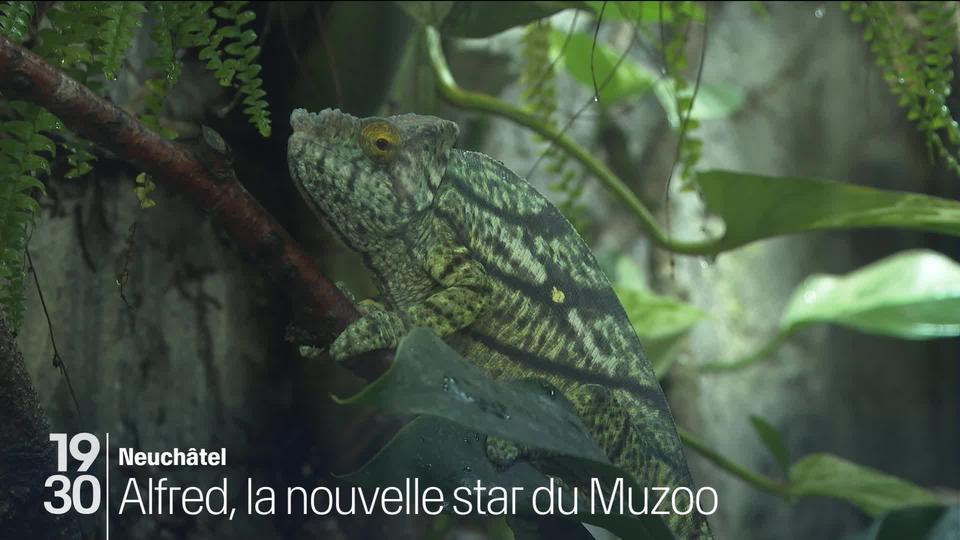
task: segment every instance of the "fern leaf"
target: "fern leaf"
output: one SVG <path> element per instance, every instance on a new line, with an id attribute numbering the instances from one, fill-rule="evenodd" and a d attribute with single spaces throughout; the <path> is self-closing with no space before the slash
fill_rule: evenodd
<path id="1" fill-rule="evenodd" d="M 214 75 L 222 86 L 231 86 L 236 78 L 240 94 L 244 96 L 243 104 L 247 106 L 243 110 L 253 124 L 264 137 L 269 137 L 271 130 L 268 108 L 259 73 L 262 67 L 254 61 L 261 49 L 253 44 L 257 41 L 256 31 L 241 28 L 255 20 L 254 11 L 244 10 L 248 3 L 244 1 L 229 1 L 212 9 L 213 13 L 224 24 L 210 36 L 209 43 L 199 52 L 199 58 L 206 61 L 206 66 Z"/>
<path id="2" fill-rule="evenodd" d="M 147 94 L 144 100 L 144 112 L 141 116 L 142 122 L 170 140 L 176 137 L 176 132 L 160 125 L 160 117 L 163 111 L 166 94 L 177 84 L 182 68 L 182 63 L 176 56 L 176 47 L 174 43 L 174 32 L 183 21 L 183 17 L 190 16 L 190 11 L 183 8 L 181 4 L 170 2 L 150 2 L 147 8 L 153 19 L 153 26 L 150 31 L 150 36 L 157 48 L 157 53 L 146 61 L 146 66 L 159 72 L 159 76 L 146 80 L 144 84 Z"/>
<path id="3" fill-rule="evenodd" d="M 40 107 L 21 101 L 9 101 L 8 106 L 17 119 L 0 122 L 0 186 L 0 316 L 15 328 L 19 326 L 24 311 L 23 290 L 24 268 L 24 253 L 28 231 L 39 208 L 38 204 L 32 194 L 45 191 L 43 185 L 36 176 L 49 170 L 49 160 L 56 148 L 52 140 L 41 133 L 58 127 L 59 123 L 54 116 Z"/>
<path id="4" fill-rule="evenodd" d="M 29 2 L 6 1 L 0 3 L 0 34 L 17 43 L 22 42 L 27 35 L 34 11 L 34 2 Z"/>
<path id="5" fill-rule="evenodd" d="M 102 67 L 105 77 L 109 80 L 115 80 L 123 58 L 141 24 L 141 19 L 146 10 L 142 2 L 134 1 L 125 1 L 121 2 L 107 2 L 102 11 L 105 20 L 97 37 L 102 44 Z"/>
<path id="6" fill-rule="evenodd" d="M 884 80 L 900 106 L 906 110 L 906 116 L 924 134 L 931 160 L 938 156 L 953 173 L 960 175 L 960 162 L 957 157 L 960 147 L 960 126 L 953 118 L 953 114 L 947 99 L 951 92 L 953 53 L 956 31 L 954 19 L 956 7 L 953 3 L 935 2 L 901 3 L 865 2 L 845 2 L 842 7 L 848 11 L 852 21 L 864 26 L 864 40 L 868 42 L 876 64 L 881 69 Z"/>

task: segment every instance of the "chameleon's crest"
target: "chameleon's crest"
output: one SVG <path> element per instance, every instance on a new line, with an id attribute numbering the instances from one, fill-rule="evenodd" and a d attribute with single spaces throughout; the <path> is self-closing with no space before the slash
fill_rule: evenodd
<path id="1" fill-rule="evenodd" d="M 347 244 L 359 251 L 367 251 L 375 246 L 378 238 L 393 235 L 433 203 L 434 195 L 446 170 L 450 150 L 459 134 L 456 124 L 434 117 L 409 114 L 382 118 L 359 119 L 336 110 L 325 110 L 315 115 L 299 108 L 292 113 L 291 122 L 294 132 L 289 141 L 289 159 L 291 174 L 299 189 Z"/>

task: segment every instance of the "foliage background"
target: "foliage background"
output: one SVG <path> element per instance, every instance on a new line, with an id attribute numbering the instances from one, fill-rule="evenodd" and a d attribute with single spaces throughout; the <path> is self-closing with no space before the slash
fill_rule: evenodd
<path id="1" fill-rule="evenodd" d="M 382 439 L 386 420 L 367 411 L 344 413 L 325 397 L 359 387 L 357 378 L 327 365 L 300 362 L 282 337 L 288 314 L 276 291 L 260 280 L 190 205 L 161 189 L 149 195 L 158 205 L 144 212 L 134 188 L 137 170 L 101 155 L 91 176 L 65 180 L 72 163 L 55 159 L 30 244 L 60 348 L 68 364 L 85 419 L 77 421 L 63 377 L 50 367 L 51 343 L 35 291 L 29 289 L 19 341 L 55 429 L 109 431 L 116 440 L 144 448 L 183 446 L 231 448 L 231 475 L 285 485 L 331 483 L 329 473 L 359 462 Z M 826 451 L 925 486 L 956 492 L 960 485 L 957 340 L 909 342 L 825 326 L 804 329 L 768 362 L 735 372 L 705 373 L 697 365 L 749 355 L 771 337 L 796 285 L 813 272 L 845 273 L 905 248 L 929 247 L 957 258 L 957 238 L 902 231 L 827 232 L 767 240 L 712 258 L 673 256 L 652 248 L 633 217 L 591 180 L 579 183 L 574 177 L 566 186 L 583 186 L 578 214 L 595 249 L 608 260 L 627 255 L 635 264 L 633 281 L 693 304 L 708 316 L 681 345 L 666 388 L 679 423 L 746 468 L 776 477 L 781 473 L 751 425 L 751 414 L 764 418 L 782 434 L 791 457 Z M 928 157 L 926 145 L 889 93 L 858 28 L 836 4 L 771 4 L 764 16 L 745 3 L 711 6 L 702 83 L 739 91 L 743 104 L 714 118 L 704 118 L 695 134 L 703 143 L 699 168 L 723 168 L 769 175 L 814 176 L 957 198 L 957 177 Z M 413 110 L 456 119 L 463 129 L 462 146 L 491 154 L 534 182 L 561 204 L 570 193 L 553 185 L 574 166 L 554 154 L 534 168 L 546 145 L 512 123 L 462 111 L 437 101 L 424 60 L 411 49 L 417 24 L 393 3 L 331 3 L 314 5 L 253 5 L 274 133 L 264 141 L 235 104 L 236 89 L 220 87 L 193 55 L 186 55 L 178 84 L 169 90 L 164 124 L 186 138 L 197 135 L 199 122 L 215 127 L 233 147 L 245 186 L 320 256 L 331 277 L 350 281 L 359 262 L 326 236 L 286 181 L 285 146 L 288 110 L 337 106 L 359 116 Z M 644 92 L 611 107 L 589 107 L 566 132 L 605 160 L 665 222 L 665 187 L 675 155 L 676 136 L 655 92 Z M 869 518 L 854 508 L 828 499 L 805 499 L 794 505 L 748 486 L 690 452 L 695 478 L 721 492 L 721 513 L 710 520 L 718 538 L 837 538 L 867 526 Z M 423 535 L 430 524 L 382 519 L 257 519 L 232 523 L 163 517 L 123 523 L 125 537 L 383 537 L 386 531 Z M 460 85 L 517 102 L 524 100 L 522 31 L 514 30 L 487 40 L 462 42 L 447 51 L 451 67 Z M 109 93 L 116 103 L 135 109 L 142 106 L 153 45 L 143 29 Z M 686 238 L 712 226 L 696 198 L 675 181 L 668 201 L 673 235 Z M 561 74 L 555 79 L 555 120 L 561 127 L 592 95 L 588 87 Z M 599 34 L 602 43 L 621 51 L 631 37 L 625 25 L 608 25 Z M 703 32 L 695 27 L 689 38 L 687 76 L 692 78 Z M 635 62 L 657 65 L 658 53 L 649 46 L 632 49 Z M 123 300 L 113 280 L 124 268 L 130 270 Z M 564 32 L 571 15 L 558 16 L 554 30 Z M 133 222 L 138 224 L 132 248 L 128 240 Z M 360 297 L 369 283 L 353 281 Z"/>

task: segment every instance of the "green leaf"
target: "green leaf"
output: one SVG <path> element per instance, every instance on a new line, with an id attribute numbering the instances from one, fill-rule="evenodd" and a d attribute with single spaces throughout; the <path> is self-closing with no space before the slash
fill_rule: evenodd
<path id="1" fill-rule="evenodd" d="M 387 486 L 405 487 L 408 482 L 419 482 L 419 492 L 423 494 L 428 487 L 438 487 L 443 493 L 443 501 L 450 505 L 447 509 L 466 513 L 471 508 L 475 510 L 477 505 L 476 490 L 468 497 L 471 507 L 456 500 L 452 494 L 460 487 L 475 488 L 478 483 L 484 487 L 522 488 L 516 499 L 516 515 L 533 514 L 531 495 L 540 486 L 549 486 L 549 479 L 527 462 L 519 461 L 501 472 L 487 459 L 484 447 L 484 434 L 440 418 L 421 416 L 404 426 L 374 458 L 357 471 L 341 477 L 345 482 L 371 489 Z M 499 505 L 491 500 L 489 496 L 484 496 L 479 506 L 489 513 L 501 512 Z M 564 489 L 566 501 L 573 500 L 569 489 Z M 434 512 L 437 506 L 430 504 L 427 508 Z M 514 510 L 507 505 L 506 511 Z"/>
<path id="2" fill-rule="evenodd" d="M 960 266 L 948 257 L 930 250 L 910 250 L 893 255 L 844 276 L 815 275 L 810 277 L 795 291 L 781 322 L 781 326 L 786 332 L 810 323 L 825 322 L 852 327 L 866 332 L 910 339 L 926 339 L 960 335 Z"/>
<path id="3" fill-rule="evenodd" d="M 600 88 L 600 101 L 604 104 L 610 104 L 623 99 L 644 94 L 653 88 L 656 77 L 650 70 L 634 61 L 628 56 L 618 64 L 622 53 L 615 51 L 599 40 L 594 48 L 593 36 L 579 32 L 569 33 L 559 31 L 552 31 L 550 35 L 551 49 L 551 58 L 563 54 L 558 63 L 564 67 L 571 77 L 591 91 L 595 91 L 594 82 L 594 73 L 596 77 L 596 86 Z"/>
<path id="4" fill-rule="evenodd" d="M 938 506 L 911 507 L 890 512 L 882 516 L 866 531 L 845 537 L 843 540 L 900 540 L 908 538 L 918 540 L 956 540 L 960 525 L 960 506 Z"/>
<path id="5" fill-rule="evenodd" d="M 705 313 L 698 308 L 674 298 L 653 293 L 647 289 L 644 275 L 630 257 L 620 256 L 613 263 L 608 275 L 613 276 L 614 289 L 653 366 L 658 378 L 665 376 L 671 365 L 687 332 L 698 322 L 706 317 Z"/>
<path id="6" fill-rule="evenodd" d="M 141 25 L 142 15 L 147 11 L 142 2 L 130 1 L 123 2 L 105 2 L 103 12 L 106 18 L 98 33 L 97 38 L 102 44 L 102 70 L 108 80 L 114 80 L 126 53 L 137 30 Z"/>
<path id="7" fill-rule="evenodd" d="M 38 155 L 32 154 L 28 154 L 22 157 L 21 166 L 25 172 L 44 171 L 49 172 L 49 162 L 44 158 Z"/>
<path id="8" fill-rule="evenodd" d="M 746 367 L 766 358 L 798 329 L 813 323 L 826 323 L 842 325 L 870 333 L 909 339 L 933 339 L 960 335 L 960 266 L 946 256 L 930 250 L 909 250 L 891 256 L 843 276 L 812 275 L 796 289 L 780 322 L 780 330 L 759 350 L 739 360 L 703 364 L 700 368 L 708 370 L 728 370 Z"/>
<path id="9" fill-rule="evenodd" d="M 22 175 L 19 179 L 19 186 L 20 190 L 35 189 L 39 190 L 42 194 L 46 194 L 46 188 L 44 184 L 37 179 L 31 176 L 26 175 Z"/>
<path id="10" fill-rule="evenodd" d="M 388 410 L 409 414 L 429 414 L 445 418 L 493 435 L 557 453 L 601 461 L 606 461 L 605 455 L 590 438 L 586 429 L 574 411 L 557 405 L 555 401 L 532 395 L 528 386 L 512 382 L 494 381 L 479 368 L 465 361 L 441 340 L 426 329 L 415 329 L 401 341 L 392 368 L 357 394 L 341 403 L 375 405 Z"/>
<path id="11" fill-rule="evenodd" d="M 679 346 L 689 329 L 705 317 L 705 313 L 696 307 L 674 298 L 655 294 L 643 288 L 635 288 L 616 284 L 614 289 L 653 366 L 658 379 L 665 376 L 680 350 Z"/>
<path id="12" fill-rule="evenodd" d="M 930 492 L 916 485 L 867 467 L 861 466 L 829 454 L 811 454 L 793 464 L 790 470 L 790 493 L 799 496 L 822 496 L 845 500 L 857 506 L 871 516 L 877 516 L 885 512 L 908 507 L 939 504 L 937 498 Z"/>
<path id="13" fill-rule="evenodd" d="M 475 38 L 487 37 L 552 15 L 565 9 L 582 7 L 580 2 L 521 1 L 489 1 L 485 2 L 471 1 L 447 2 L 412 2 L 402 1 L 397 3 L 408 15 L 426 25 L 436 27 L 441 34 L 448 37 Z"/>
<path id="14" fill-rule="evenodd" d="M 464 359 L 427 329 L 414 329 L 400 343 L 393 365 L 385 374 L 351 398 L 337 401 L 343 403 L 373 405 L 396 413 L 417 414 L 441 418 L 447 422 L 430 421 L 432 428 L 421 430 L 422 424 L 409 424 L 368 466 L 376 465 L 378 473 L 369 473 L 368 478 L 373 482 L 388 469 L 395 471 L 389 478 L 418 476 L 433 483 L 457 482 L 467 472 L 490 474 L 491 466 L 482 446 L 468 442 L 479 438 L 478 432 L 513 441 L 524 447 L 547 451 L 575 481 L 593 477 L 608 480 L 621 478 L 638 493 L 642 490 L 630 478 L 629 474 L 612 466 L 588 433 L 570 403 L 560 394 L 539 380 L 497 381 Z M 671 539 L 671 534 L 658 516 L 591 515 L 581 512 L 577 519 L 604 527 L 624 538 Z M 522 486 L 532 478 L 532 471 L 525 471 L 520 478 L 511 480 Z M 498 485 L 488 475 L 485 485 Z M 424 460 L 432 465 L 423 467 Z"/>
<path id="15" fill-rule="evenodd" d="M 759 416 L 751 415 L 750 419 L 752 426 L 785 475 L 789 475 L 790 462 L 788 449 L 779 432 L 771 425 Z"/>
<path id="16" fill-rule="evenodd" d="M 736 87 L 701 83 L 692 108 L 689 114 L 692 120 L 708 120 L 728 117 L 740 109 L 746 99 L 742 90 Z M 665 112 L 672 127 L 677 128 L 681 125 L 681 117 L 677 111 L 677 104 L 674 98 L 674 81 L 668 77 L 658 80 L 654 88 L 655 95 Z M 689 83 L 680 92 L 680 97 L 688 100 L 693 97 L 694 83 Z M 688 114 L 685 106 L 682 111 L 684 118 Z"/>
<path id="17" fill-rule="evenodd" d="M 723 218 L 726 229 L 714 252 L 729 250 L 760 239 L 815 230 L 879 227 L 892 227 L 960 235 L 960 202 L 912 193 L 875 189 L 839 182 L 805 178 L 771 177 L 715 170 L 699 173 L 697 177 L 707 206 L 711 212 Z"/>
<path id="18" fill-rule="evenodd" d="M 653 293 L 643 288 L 617 285 L 614 289 L 642 342 L 669 338 L 685 332 L 706 316 L 704 312 L 698 308 L 674 298 Z"/>

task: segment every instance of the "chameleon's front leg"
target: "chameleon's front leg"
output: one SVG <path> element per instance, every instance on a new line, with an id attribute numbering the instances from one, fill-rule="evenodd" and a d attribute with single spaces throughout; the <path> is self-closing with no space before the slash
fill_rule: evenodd
<path id="1" fill-rule="evenodd" d="M 488 304 L 491 288 L 489 279 L 482 265 L 471 258 L 466 247 L 445 245 L 431 248 L 424 262 L 425 269 L 441 288 L 418 303 L 395 310 L 372 310 L 344 330 L 336 339 L 330 349 L 331 355 L 337 362 L 354 355 L 382 348 L 394 348 L 411 327 L 427 327 L 440 337 L 444 337 L 473 323 Z"/>

